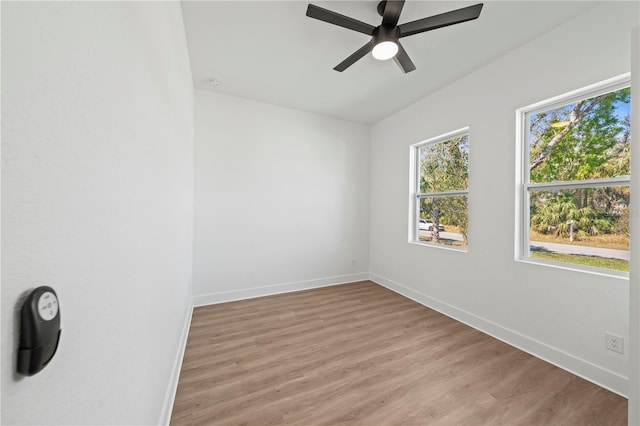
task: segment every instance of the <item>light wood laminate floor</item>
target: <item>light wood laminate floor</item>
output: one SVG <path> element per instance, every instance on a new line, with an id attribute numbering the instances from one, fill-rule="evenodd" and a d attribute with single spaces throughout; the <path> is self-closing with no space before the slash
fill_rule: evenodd
<path id="1" fill-rule="evenodd" d="M 356 283 L 195 308 L 171 420 L 172 425 L 372 425 L 627 425 L 626 399 L 373 283 L 367 281 Z"/>

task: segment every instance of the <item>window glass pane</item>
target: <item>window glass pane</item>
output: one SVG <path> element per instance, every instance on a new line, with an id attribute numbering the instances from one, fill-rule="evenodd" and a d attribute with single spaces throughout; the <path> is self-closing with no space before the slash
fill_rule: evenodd
<path id="1" fill-rule="evenodd" d="M 419 199 L 419 208 L 418 239 L 422 241 L 463 248 L 467 248 L 468 215 L 467 196 L 447 196 L 443 197 L 432 197 Z"/>
<path id="2" fill-rule="evenodd" d="M 468 135 L 463 135 L 449 140 L 429 145 L 422 146 L 418 148 L 419 167 L 419 191 L 422 193 L 432 193 L 449 191 L 454 190 L 466 190 L 468 181 L 468 170 L 469 144 Z"/>
<path id="3" fill-rule="evenodd" d="M 597 188 L 578 188 L 552 191 L 546 190 L 533 190 L 529 192 L 530 206 L 530 257 L 554 261 L 570 263 L 593 267 L 624 271 L 629 271 L 629 186 L 612 186 Z"/>
<path id="4" fill-rule="evenodd" d="M 630 88 L 626 88 L 571 103 L 560 107 L 529 115 L 529 172 L 530 182 L 568 181 L 606 178 L 630 174 L 630 113 Z"/>

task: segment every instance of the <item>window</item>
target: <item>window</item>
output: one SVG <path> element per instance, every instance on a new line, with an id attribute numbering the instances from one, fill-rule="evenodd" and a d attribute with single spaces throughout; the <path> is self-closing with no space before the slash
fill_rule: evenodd
<path id="1" fill-rule="evenodd" d="M 409 236 L 410 242 L 442 246 L 463 250 L 467 249 L 468 213 L 468 173 L 469 143 L 468 128 L 464 128 L 411 146 L 412 169 L 411 174 L 411 213 Z"/>
<path id="2" fill-rule="evenodd" d="M 570 266 L 574 269 L 625 276 L 629 269 L 630 129 L 630 100 L 629 75 L 614 79 L 518 110 L 517 114 L 521 155 L 519 195 L 519 217 L 520 227 L 519 258 L 544 264 Z"/>

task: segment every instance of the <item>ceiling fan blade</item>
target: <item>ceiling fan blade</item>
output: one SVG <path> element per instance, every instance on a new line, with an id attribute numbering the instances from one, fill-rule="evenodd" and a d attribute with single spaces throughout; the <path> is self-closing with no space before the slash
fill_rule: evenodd
<path id="1" fill-rule="evenodd" d="M 404 73 L 408 73 L 415 70 L 416 68 L 414 64 L 401 44 L 398 41 L 398 51 L 394 59 L 398 66 L 402 69 Z"/>
<path id="2" fill-rule="evenodd" d="M 338 65 L 334 67 L 334 70 L 341 72 L 343 71 L 352 65 L 357 61 L 366 55 L 372 50 L 374 45 L 373 41 L 370 41 L 347 58 Z"/>
<path id="3" fill-rule="evenodd" d="M 481 3 L 475 5 L 440 14 L 414 21 L 402 24 L 397 27 L 400 29 L 400 37 L 404 37 L 456 24 L 476 19 L 479 17 L 483 4 Z"/>
<path id="4" fill-rule="evenodd" d="M 383 15 L 382 25 L 389 25 L 393 26 L 397 25 L 404 3 L 404 0 L 385 0 L 385 7 Z"/>
<path id="5" fill-rule="evenodd" d="M 306 14 L 309 17 L 317 19 L 322 21 L 369 35 L 372 35 L 376 27 L 360 21 L 314 5 L 309 3 Z"/>

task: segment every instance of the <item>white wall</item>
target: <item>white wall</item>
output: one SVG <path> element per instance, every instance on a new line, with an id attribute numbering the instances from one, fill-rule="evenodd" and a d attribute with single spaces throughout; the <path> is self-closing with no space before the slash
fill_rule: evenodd
<path id="1" fill-rule="evenodd" d="M 238 98 L 202 91 L 195 91 L 194 242 L 194 292 L 196 304 L 213 303 L 368 278 L 369 127 L 362 125 Z"/>
<path id="2" fill-rule="evenodd" d="M 638 23 L 638 2 L 605 3 L 377 124 L 372 128 L 370 255 L 372 279 L 623 394 L 627 392 L 628 357 L 604 349 L 605 331 L 628 337 L 628 281 L 514 261 L 515 207 L 515 109 L 630 71 L 630 28 Z M 470 126 L 469 251 L 464 253 L 408 244 L 407 239 L 409 208 L 409 145 L 468 125 Z"/>
<path id="3" fill-rule="evenodd" d="M 1 424 L 156 424 L 166 420 L 165 398 L 170 401 L 179 349 L 190 311 L 193 174 L 193 92 L 180 6 L 177 2 L 2 2 L 2 415 Z M 60 299 L 62 335 L 58 353 L 44 370 L 31 378 L 14 374 L 16 354 L 16 313 L 25 291 L 44 284 L 54 287 Z"/>
<path id="4" fill-rule="evenodd" d="M 630 358 L 629 373 L 629 414 L 628 419 L 630 425 L 640 425 L 640 287 L 640 263 L 632 260 L 630 271 L 630 296 L 629 307 L 630 311 L 629 340 Z M 631 211 L 635 213 L 631 215 L 631 259 L 638 259 L 637 254 L 640 250 L 640 191 L 640 144 L 636 137 L 632 141 L 632 161 Z M 632 92 L 637 94 L 640 87 L 640 26 L 636 26 L 632 31 L 631 44 L 631 54 Z M 640 112 L 639 103 L 635 102 L 632 105 L 632 135 L 640 135 Z"/>

